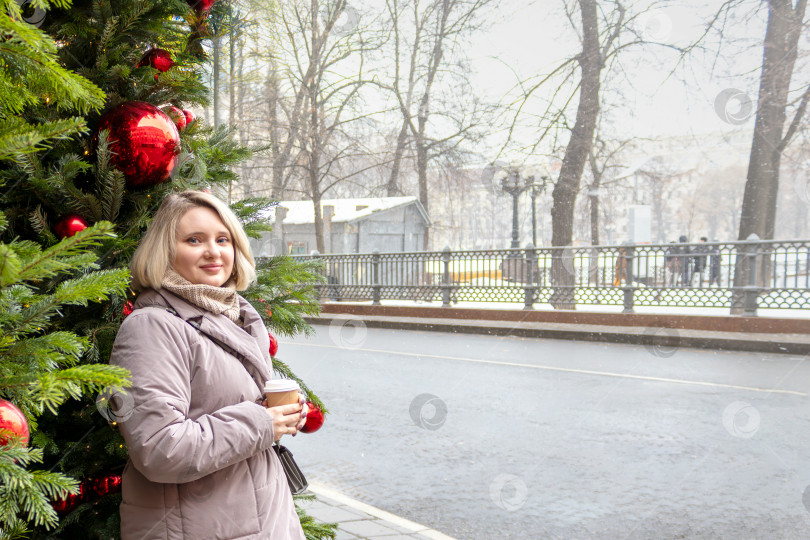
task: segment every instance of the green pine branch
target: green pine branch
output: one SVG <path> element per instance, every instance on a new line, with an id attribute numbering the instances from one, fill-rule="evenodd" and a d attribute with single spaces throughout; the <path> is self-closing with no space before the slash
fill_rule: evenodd
<path id="1" fill-rule="evenodd" d="M 323 283 L 325 279 L 321 273 L 323 261 L 313 260 L 297 261 L 287 256 L 280 256 L 258 261 L 257 266 L 257 285 L 246 292 L 245 296 L 265 319 L 265 323 L 281 334 L 291 336 L 298 333 L 311 334 L 314 330 L 303 320 L 303 315 L 317 315 L 320 311 L 320 302 L 315 285 Z M 273 316 L 266 315 L 268 308 Z"/>

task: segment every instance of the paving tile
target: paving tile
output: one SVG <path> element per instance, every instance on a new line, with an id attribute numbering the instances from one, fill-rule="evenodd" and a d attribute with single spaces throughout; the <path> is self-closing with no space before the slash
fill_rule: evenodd
<path id="1" fill-rule="evenodd" d="M 351 521 L 339 524 L 339 528 L 347 531 L 355 535 L 365 538 L 384 535 L 395 535 L 400 533 L 379 521 L 375 520 L 361 520 L 359 521 Z"/>
<path id="2" fill-rule="evenodd" d="M 336 540 L 356 540 L 359 538 L 358 537 L 346 531 L 341 530 L 339 529 L 336 534 L 335 539 Z"/>
<path id="3" fill-rule="evenodd" d="M 366 540 L 415 540 L 417 537 L 409 535 L 396 534 L 394 535 L 379 535 L 367 537 Z"/>
<path id="4" fill-rule="evenodd" d="M 336 507 L 346 511 L 352 512 L 357 515 L 361 519 L 376 519 L 376 518 L 359 509 L 350 507 L 351 506 L 344 505 L 340 505 Z"/>
<path id="5" fill-rule="evenodd" d="M 311 516 L 320 521 L 330 523 L 340 523 L 350 521 L 356 521 L 371 518 L 367 514 L 344 507 L 323 506 L 316 509 L 307 509 L 307 513 Z"/>

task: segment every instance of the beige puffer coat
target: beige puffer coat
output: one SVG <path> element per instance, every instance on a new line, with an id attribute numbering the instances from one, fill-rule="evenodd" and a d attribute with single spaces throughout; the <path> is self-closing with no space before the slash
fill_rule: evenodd
<path id="1" fill-rule="evenodd" d="M 130 369 L 133 385 L 120 401 L 119 424 L 129 451 L 129 461 L 123 474 L 123 500 L 120 508 L 122 540 L 193 540 L 207 539 L 304 540 L 304 536 L 281 465 L 271 447 L 274 441 L 272 419 L 260 404 L 264 380 L 271 378 L 268 334 L 258 314 L 242 297 L 239 302 L 245 322 L 244 331 L 225 316 L 205 311 L 165 290 L 147 290 L 138 297 L 134 310 L 123 323 L 115 341 L 110 363 Z M 184 319 L 198 321 L 202 331 L 218 339 L 238 354 L 239 360 L 173 314 L 152 305 L 171 307 Z"/>

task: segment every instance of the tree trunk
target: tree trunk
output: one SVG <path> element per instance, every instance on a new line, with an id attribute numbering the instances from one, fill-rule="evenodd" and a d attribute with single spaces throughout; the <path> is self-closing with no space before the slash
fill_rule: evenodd
<path id="1" fill-rule="evenodd" d="M 427 161 L 428 163 L 427 147 L 424 140 L 421 137 L 416 140 L 416 171 L 419 182 L 419 200 L 425 208 L 425 212 L 430 215 L 428 202 L 427 179 Z M 425 232 L 422 249 L 428 251 L 430 243 L 430 227 L 425 227 Z"/>
<path id="2" fill-rule="evenodd" d="M 402 127 L 398 135 L 390 174 L 386 189 L 387 196 L 390 197 L 401 195 L 402 191 L 399 185 L 399 172 L 406 145 L 408 132 L 408 122 L 404 119 Z"/>
<path id="3" fill-rule="evenodd" d="M 798 0 L 795 10 L 789 0 L 768 0 L 769 14 L 764 42 L 764 50 L 756 117 L 739 227 L 738 240 L 746 240 L 752 233 L 764 240 L 773 239 L 774 233 L 781 156 L 787 141 L 783 140 L 789 87 L 797 55 L 797 44 L 801 33 L 807 0 Z M 735 266 L 734 285 L 736 290 L 732 300 L 732 313 L 742 313 L 742 295 L 738 288 L 749 283 L 748 266 L 743 255 L 738 255 Z M 763 264 L 759 266 L 757 283 L 763 287 L 768 280 L 770 258 L 766 253 L 762 258 Z"/>
<path id="4" fill-rule="evenodd" d="M 582 74 L 580 86 L 580 98 L 577 110 L 575 123 L 564 156 L 559 177 L 552 193 L 552 247 L 572 246 L 574 215 L 575 203 L 584 167 L 591 149 L 599 108 L 600 76 L 602 62 L 599 44 L 599 36 L 596 0 L 579 0 L 583 32 L 583 50 L 579 57 Z M 550 302 L 556 309 L 575 309 L 574 292 L 575 276 L 572 265 L 563 254 L 569 250 L 555 250 L 552 263 L 552 285 L 554 289 Z"/>

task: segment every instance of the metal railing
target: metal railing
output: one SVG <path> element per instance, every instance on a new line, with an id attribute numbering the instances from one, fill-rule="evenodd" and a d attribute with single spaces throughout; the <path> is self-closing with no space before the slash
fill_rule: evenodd
<path id="1" fill-rule="evenodd" d="M 325 283 L 318 286 L 322 299 L 336 301 L 372 301 L 375 305 L 386 299 L 440 302 L 444 307 L 459 302 L 501 302 L 522 303 L 525 309 L 533 309 L 535 304 L 549 303 L 556 308 L 593 305 L 617 305 L 632 313 L 636 306 L 703 307 L 727 307 L 735 314 L 754 315 L 758 309 L 810 309 L 810 241 L 763 241 L 753 238 L 744 242 L 646 245 L 628 245 L 488 250 L 389 253 L 312 255 L 296 257 L 322 259 Z"/>

